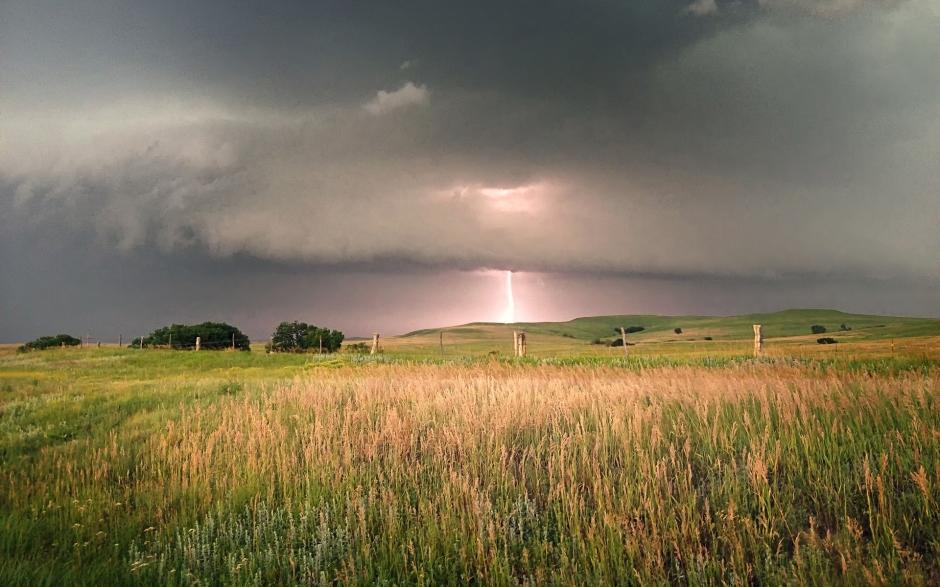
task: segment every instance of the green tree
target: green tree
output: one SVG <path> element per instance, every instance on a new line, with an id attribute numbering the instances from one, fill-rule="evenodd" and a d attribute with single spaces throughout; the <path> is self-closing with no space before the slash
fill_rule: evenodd
<path id="1" fill-rule="evenodd" d="M 18 349 L 19 352 L 26 352 L 34 350 L 42 350 L 50 348 L 56 348 L 64 346 L 76 346 L 82 343 L 79 339 L 67 334 L 59 334 L 54 336 L 43 336 L 22 345 Z"/>
<path id="2" fill-rule="evenodd" d="M 197 336 L 200 340 L 200 348 L 207 350 L 223 350 L 233 348 L 246 351 L 250 350 L 250 339 L 237 328 L 225 323 L 205 322 L 197 325 L 172 324 L 155 330 L 148 336 L 143 338 L 142 345 L 140 338 L 135 339 L 130 343 L 130 348 L 149 347 L 163 347 L 186 350 L 195 349 Z"/>
<path id="3" fill-rule="evenodd" d="M 272 335 L 271 348 L 272 352 L 306 352 L 312 350 L 318 351 L 322 347 L 323 351 L 332 353 L 340 349 L 344 336 L 341 331 L 322 328 L 302 322 L 294 321 L 292 322 L 281 322 Z"/>

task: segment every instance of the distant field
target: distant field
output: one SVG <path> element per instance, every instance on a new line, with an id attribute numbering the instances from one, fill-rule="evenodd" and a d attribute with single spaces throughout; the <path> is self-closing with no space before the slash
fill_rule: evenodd
<path id="1" fill-rule="evenodd" d="M 618 327 L 641 326 L 646 330 L 628 335 L 628 354 L 644 357 L 697 357 L 747 355 L 752 352 L 753 324 L 762 324 L 766 343 L 765 351 L 772 356 L 845 357 L 925 356 L 940 359 L 940 320 L 936 319 L 858 315 L 829 310 L 790 310 L 777 313 L 724 317 L 624 315 L 581 318 L 561 323 L 525 323 L 511 324 L 477 323 L 446 328 L 421 330 L 401 336 L 383 339 L 383 347 L 392 354 L 414 356 L 478 355 L 493 353 L 512 356 L 512 330 L 526 331 L 530 355 L 536 357 L 564 356 L 613 357 L 623 354 L 623 349 L 591 342 L 609 343 Z M 820 345 L 815 341 L 822 336 L 833 337 L 839 342 L 833 345 Z M 825 326 L 826 334 L 812 334 L 810 329 L 813 324 Z M 444 346 L 442 354 L 440 336 L 443 331 Z M 674 328 L 681 328 L 682 334 L 675 334 Z M 852 330 L 840 331 L 842 324 Z"/>
<path id="2" fill-rule="evenodd" d="M 0 349 L 0 585 L 209 584 L 717 584 L 940 584 L 940 376 L 937 321 L 783 313 L 769 316 L 714 319 L 631 317 L 592 318 L 559 325 L 528 325 L 530 358 L 509 358 L 512 326 L 478 325 L 445 330 L 445 353 L 441 357 L 438 330 L 384 339 L 381 355 L 267 355 L 262 352 L 200 352 L 98 348 L 16 353 L 11 345 Z M 589 343 L 620 324 L 647 326 L 627 352 Z M 837 327 L 851 325 L 835 345 L 816 345 L 806 323 Z M 767 357 L 750 358 L 750 325 L 762 321 L 769 333 Z"/>

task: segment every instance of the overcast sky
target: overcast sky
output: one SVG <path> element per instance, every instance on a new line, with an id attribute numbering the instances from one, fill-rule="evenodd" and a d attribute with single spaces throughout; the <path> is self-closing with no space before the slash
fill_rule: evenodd
<path id="1" fill-rule="evenodd" d="M 172 321 L 227 320 L 260 339 L 280 320 L 300 319 L 364 335 L 501 317 L 504 307 L 504 270 L 514 270 L 519 320 L 562 319 L 598 313 L 731 313 L 813 306 L 868 312 L 940 316 L 940 0 L 849 0 L 489 2 L 269 2 L 78 0 L 0 1 L 0 340 L 19 340 L 60 331 L 104 337 L 132 336 Z"/>

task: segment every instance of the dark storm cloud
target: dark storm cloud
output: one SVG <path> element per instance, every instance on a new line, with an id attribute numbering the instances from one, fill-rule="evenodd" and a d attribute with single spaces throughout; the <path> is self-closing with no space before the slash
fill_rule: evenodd
<path id="1" fill-rule="evenodd" d="M 97 75 L 94 81 L 103 81 L 117 68 L 137 84 L 142 78 L 175 79 L 182 85 L 208 86 L 280 106 L 353 98 L 377 84 L 396 82 L 401 63 L 412 60 L 415 69 L 445 85 L 480 90 L 589 94 L 588 87 L 612 83 L 631 69 L 644 67 L 654 55 L 668 52 L 715 27 L 710 22 L 678 17 L 685 5 L 676 1 L 615 2 L 599 1 L 576 3 L 534 1 L 453 3 L 425 1 L 375 3 L 355 2 L 267 2 L 263 6 L 225 2 L 115 2 L 80 0 L 66 4 L 39 0 L 13 4 L 6 9 L 8 45 L 30 68 L 19 68 L 23 78 Z M 122 88 L 121 79 L 107 79 L 108 88 Z M 590 84 L 558 83 L 573 78 Z"/>
<path id="2" fill-rule="evenodd" d="M 936 1 L 762 0 L 755 2 L 541 2 L 265 3 L 264 7 L 211 2 L 38 2 L 6 2 L 0 9 L 0 137 L 0 225 L 7 243 L 64 242 L 55 262 L 112 251 L 126 259 L 139 255 L 226 260 L 233 273 L 249 258 L 265 263 L 376 270 L 391 262 L 446 269 L 502 268 L 683 276 L 894 278 L 934 286 L 940 279 L 940 202 L 936 161 L 940 156 L 940 10 Z"/>

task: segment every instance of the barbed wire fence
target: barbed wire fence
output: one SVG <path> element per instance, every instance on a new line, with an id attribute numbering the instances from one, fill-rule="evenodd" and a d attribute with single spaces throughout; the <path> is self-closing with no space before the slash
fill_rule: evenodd
<path id="1" fill-rule="evenodd" d="M 150 349 L 199 350 L 239 349 L 238 341 L 235 337 L 222 339 L 216 338 L 207 340 L 200 337 L 198 341 L 183 341 L 173 340 L 172 335 L 168 337 L 167 342 L 156 344 L 148 340 L 149 336 L 126 337 L 122 334 L 118 335 L 117 339 L 100 337 L 88 333 L 81 336 L 79 347 L 84 349 L 108 347 Z"/>

